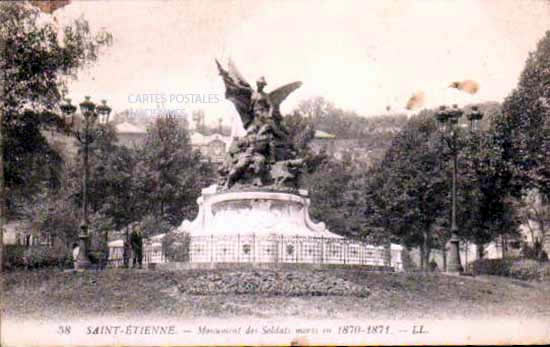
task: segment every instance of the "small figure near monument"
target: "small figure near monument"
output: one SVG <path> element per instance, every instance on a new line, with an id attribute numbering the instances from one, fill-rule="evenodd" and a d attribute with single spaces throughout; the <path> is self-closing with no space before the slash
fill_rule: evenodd
<path id="1" fill-rule="evenodd" d="M 128 239 L 125 239 L 123 245 L 123 267 L 125 268 L 129 268 L 129 263 L 132 256 L 132 252 L 130 242 Z"/>
<path id="2" fill-rule="evenodd" d="M 143 261 L 143 235 L 140 226 L 137 224 L 135 224 L 132 231 L 130 235 L 130 244 L 133 252 L 132 267 L 136 269 L 136 264 L 141 270 Z"/>
<path id="3" fill-rule="evenodd" d="M 235 139 L 229 150 L 224 164 L 220 170 L 223 178 L 222 185 L 224 189 L 229 190 L 235 186 L 239 190 L 262 187 L 271 190 L 296 190 L 303 160 L 298 158 L 296 151 L 283 124 L 279 108 L 281 103 L 295 90 L 301 86 L 302 82 L 294 82 L 281 87 L 269 93 L 263 91 L 267 83 L 264 77 L 260 77 L 256 83 L 257 87 L 255 91 L 239 73 L 234 64 L 230 60 L 226 71 L 217 60 L 218 69 L 226 87 L 226 98 L 234 103 L 246 133 L 243 137 Z"/>

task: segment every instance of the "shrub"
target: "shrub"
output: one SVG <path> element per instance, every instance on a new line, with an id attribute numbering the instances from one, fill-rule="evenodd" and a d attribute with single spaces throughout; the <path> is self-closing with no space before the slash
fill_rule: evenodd
<path id="1" fill-rule="evenodd" d="M 104 233 L 91 233 L 90 240 L 90 244 L 88 252 L 88 257 L 91 263 L 96 265 L 105 266 L 108 260 L 108 245 Z"/>
<path id="2" fill-rule="evenodd" d="M 523 280 L 542 280 L 543 271 L 546 264 L 535 260 L 529 259 L 521 259 L 513 262 L 510 268 L 510 277 L 511 277 Z"/>
<path id="3" fill-rule="evenodd" d="M 5 247 L 5 257 L 6 269 L 11 271 L 19 269 L 37 269 L 49 267 L 69 268 L 73 266 L 72 257 L 65 247 L 49 247 L 40 245 L 28 247 L 16 245 L 10 245 Z"/>
<path id="4" fill-rule="evenodd" d="M 168 232 L 162 240 L 162 248 L 165 256 L 168 261 L 175 262 L 189 262 L 190 235 L 187 233 L 182 233 Z"/>
<path id="5" fill-rule="evenodd" d="M 548 261 L 548 256 L 544 249 L 543 250 L 542 243 L 538 240 L 537 239 L 533 245 L 525 244 L 523 246 L 521 251 L 522 257 L 529 259 L 537 260 L 542 261 Z"/>
<path id="6" fill-rule="evenodd" d="M 472 265 L 473 272 L 476 274 L 480 274 L 502 276 L 509 276 L 510 272 L 510 268 L 513 261 L 513 259 L 509 258 L 502 259 L 479 259 L 473 262 Z"/>
<path id="7" fill-rule="evenodd" d="M 170 224 L 165 218 L 161 217 L 155 217 L 151 215 L 147 215 L 140 222 L 143 233 L 145 238 L 148 238 L 152 236 L 160 234 L 167 233 L 173 228 Z"/>
<path id="8" fill-rule="evenodd" d="M 543 264 L 542 268 L 539 271 L 539 279 L 542 281 L 550 281 L 550 263 L 546 262 L 548 263 Z"/>
<path id="9" fill-rule="evenodd" d="M 550 279 L 550 264 L 546 262 L 543 262 L 531 259 L 505 258 L 503 259 L 483 259 L 474 261 L 472 265 L 474 273 L 509 277 L 522 280 L 546 280 Z"/>
<path id="10" fill-rule="evenodd" d="M 25 246 L 17 245 L 5 245 L 4 251 L 3 256 L 4 254 L 4 265 L 7 270 L 13 270 L 25 267 L 24 258 L 24 252 L 26 248 Z"/>

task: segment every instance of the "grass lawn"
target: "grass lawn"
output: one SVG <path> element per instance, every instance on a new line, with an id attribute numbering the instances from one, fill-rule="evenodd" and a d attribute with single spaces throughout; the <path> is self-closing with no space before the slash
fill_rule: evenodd
<path id="1" fill-rule="evenodd" d="M 234 317 L 255 317 L 259 318 L 286 317 L 319 319 L 324 318 L 359 318 L 373 316 L 390 319 L 412 319 L 416 318 L 435 319 L 510 317 L 538 319 L 550 319 L 550 282 L 528 282 L 493 276 L 458 277 L 439 274 L 362 272 L 357 270 L 321 270 L 301 271 L 302 281 L 323 276 L 332 280 L 368 288 L 369 296 L 317 294 L 313 296 L 231 294 L 216 294 L 215 289 L 207 295 L 189 294 L 183 289 L 193 285 L 194 278 L 214 273 L 218 276 L 235 276 L 234 271 L 220 270 L 166 271 L 110 269 L 102 272 L 75 272 L 45 271 L 5 273 L 2 278 L 2 318 L 41 319 L 50 317 L 65 318 L 103 315 L 124 317 L 149 316 L 177 317 L 182 318 L 205 317 L 229 318 Z M 255 270 L 242 270 L 249 273 Z"/>

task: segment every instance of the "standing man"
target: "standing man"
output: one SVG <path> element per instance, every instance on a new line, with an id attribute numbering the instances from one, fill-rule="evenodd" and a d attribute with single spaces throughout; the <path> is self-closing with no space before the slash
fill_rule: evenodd
<path id="1" fill-rule="evenodd" d="M 131 253 L 130 244 L 130 243 L 127 236 L 127 238 L 125 238 L 123 245 L 123 267 L 125 268 L 129 268 L 129 261 Z"/>
<path id="2" fill-rule="evenodd" d="M 137 263 L 140 269 L 142 268 L 143 256 L 143 235 L 139 224 L 135 224 L 131 233 L 130 238 L 131 247 L 133 252 L 133 266 L 135 269 Z"/>

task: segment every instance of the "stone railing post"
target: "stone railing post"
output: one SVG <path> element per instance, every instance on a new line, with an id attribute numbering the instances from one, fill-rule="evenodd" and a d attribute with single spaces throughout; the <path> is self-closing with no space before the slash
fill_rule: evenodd
<path id="1" fill-rule="evenodd" d="M 237 259 L 237 263 L 240 263 L 240 254 L 241 250 L 240 239 L 240 234 L 237 234 L 237 243 L 236 247 Z"/>
<path id="2" fill-rule="evenodd" d="M 214 261 L 214 236 L 212 233 L 210 239 L 210 247 L 211 259 L 211 263 L 215 262 Z"/>
<path id="3" fill-rule="evenodd" d="M 255 263 L 256 261 L 256 239 L 255 234 L 252 234 L 252 263 Z"/>

